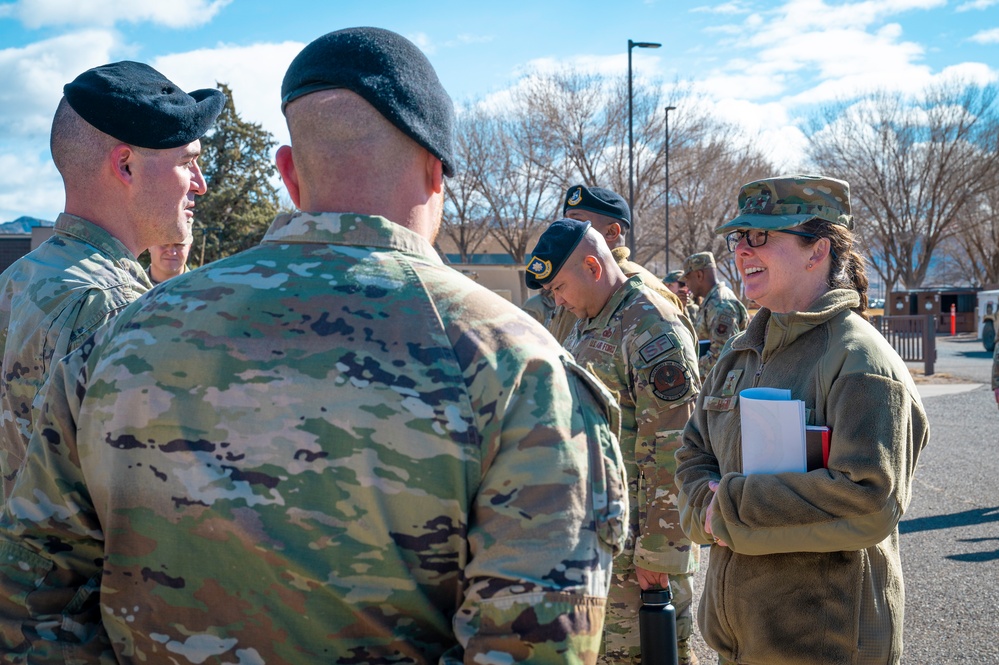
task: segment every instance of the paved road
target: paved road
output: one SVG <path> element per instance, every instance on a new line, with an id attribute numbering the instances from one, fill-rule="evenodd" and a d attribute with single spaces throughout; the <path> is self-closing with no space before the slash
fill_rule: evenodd
<path id="1" fill-rule="evenodd" d="M 919 388 L 931 425 L 931 440 L 919 459 L 910 507 L 899 526 L 907 597 L 904 631 L 905 650 L 903 660 L 904 665 L 999 665 L 999 411 L 990 387 L 991 359 L 978 340 L 966 335 L 954 337 L 938 337 L 937 377 L 920 378 Z M 698 635 L 695 647 L 702 663 L 706 665 L 717 661 Z M 922 372 L 922 363 L 909 363 L 915 374 Z"/>

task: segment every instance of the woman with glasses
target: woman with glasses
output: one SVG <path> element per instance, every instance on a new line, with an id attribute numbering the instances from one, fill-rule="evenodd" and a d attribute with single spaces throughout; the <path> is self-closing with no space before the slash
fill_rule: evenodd
<path id="1" fill-rule="evenodd" d="M 915 462 L 929 435 L 927 418 L 906 365 L 865 316 L 868 283 L 862 258 L 855 250 L 848 186 L 846 182 L 824 177 L 792 175 L 744 184 L 739 194 L 739 215 L 715 231 L 724 234 L 743 280 L 745 295 L 761 306 L 745 332 L 731 341 L 706 381 L 677 453 L 680 515 L 683 528 L 695 542 L 713 544 L 697 618 L 706 643 L 719 653 L 719 663 L 809 664 L 901 662 L 904 596 L 897 525 L 908 505 Z M 743 474 L 739 392 L 750 387 L 780 387 L 805 404 L 806 424 L 829 428 L 829 457 L 819 469 L 769 474 Z"/>

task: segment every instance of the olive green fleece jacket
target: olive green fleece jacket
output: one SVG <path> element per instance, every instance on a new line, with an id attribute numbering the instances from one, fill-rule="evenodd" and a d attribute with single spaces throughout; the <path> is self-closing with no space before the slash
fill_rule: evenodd
<path id="1" fill-rule="evenodd" d="M 713 546 L 698 612 L 698 624 L 708 645 L 733 662 L 748 665 L 859 665 L 901 662 L 904 595 L 897 526 L 910 501 L 912 478 L 918 455 L 929 439 L 928 421 L 906 365 L 873 326 L 852 311 L 860 297 L 852 290 L 832 290 L 815 301 L 807 311 L 777 314 L 761 308 L 744 333 L 733 339 L 706 380 L 676 456 L 681 524 L 694 543 L 712 542 L 703 525 L 712 494 L 708 481 L 719 481 L 711 525 L 714 534 L 729 546 Z M 808 424 L 829 426 L 832 432 L 828 468 L 802 473 L 742 474 L 739 391 L 756 386 L 787 388 L 795 399 L 805 400 Z"/>

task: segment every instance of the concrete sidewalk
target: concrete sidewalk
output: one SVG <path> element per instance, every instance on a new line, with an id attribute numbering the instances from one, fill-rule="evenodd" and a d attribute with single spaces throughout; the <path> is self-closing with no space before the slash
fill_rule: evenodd
<path id="1" fill-rule="evenodd" d="M 916 387 L 921 398 L 934 397 L 944 395 L 949 395 L 969 392 L 986 384 L 980 383 L 917 383 Z"/>

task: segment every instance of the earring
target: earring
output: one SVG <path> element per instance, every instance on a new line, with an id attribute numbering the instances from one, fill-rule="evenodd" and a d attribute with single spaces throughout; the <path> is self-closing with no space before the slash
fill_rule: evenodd
<path id="1" fill-rule="evenodd" d="M 813 264 L 812 263 L 808 263 L 810 264 L 807 264 L 806 270 L 810 270 L 813 268 Z"/>

